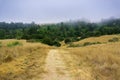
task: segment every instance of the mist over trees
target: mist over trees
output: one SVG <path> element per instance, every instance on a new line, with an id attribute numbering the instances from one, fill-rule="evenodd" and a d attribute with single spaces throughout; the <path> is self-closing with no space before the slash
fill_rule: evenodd
<path id="1" fill-rule="evenodd" d="M 34 42 L 40 42 L 53 46 L 61 46 L 60 42 L 63 41 L 65 41 L 65 43 L 74 42 L 74 41 L 78 41 L 85 38 L 95 36 L 93 37 L 98 36 L 104 35 L 119 34 L 120 32 L 120 19 L 114 19 L 112 20 L 108 20 L 98 23 L 93 23 L 82 21 L 67 22 L 63 22 L 55 24 L 48 24 L 40 25 L 33 23 L 29 24 L 17 23 L 12 23 L 0 22 L 0 39 L 26 39 L 27 41 Z"/>

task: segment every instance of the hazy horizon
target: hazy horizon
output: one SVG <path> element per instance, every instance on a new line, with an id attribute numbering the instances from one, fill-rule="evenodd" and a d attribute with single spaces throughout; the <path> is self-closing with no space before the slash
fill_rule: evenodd
<path id="1" fill-rule="evenodd" d="M 31 23 L 33 20 L 36 23 L 54 23 L 66 21 L 73 20 L 87 20 L 92 22 L 96 22 L 101 21 L 101 19 L 118 18 L 120 17 L 120 1 L 118 0 L 83 0 L 59 0 L 61 1 L 53 0 L 43 0 L 45 1 L 39 0 L 5 0 L 0 0 L 0 22 L 4 22 L 2 21 L 9 22 L 16 22 Z"/>

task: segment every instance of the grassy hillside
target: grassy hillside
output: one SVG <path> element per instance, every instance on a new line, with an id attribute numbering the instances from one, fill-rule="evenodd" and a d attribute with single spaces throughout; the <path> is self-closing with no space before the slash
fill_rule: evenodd
<path id="1" fill-rule="evenodd" d="M 94 42 L 98 41 L 104 44 L 92 45 L 82 47 L 68 48 L 64 48 L 64 49 L 63 53 L 60 49 L 60 51 L 62 54 L 64 58 L 64 60 L 69 68 L 69 70 L 71 70 L 72 75 L 76 77 L 76 80 L 120 80 L 120 48 L 119 50 L 120 46 L 120 42 L 119 41 L 117 42 L 108 42 L 108 40 L 112 38 L 117 37 L 119 38 L 120 36 L 118 35 L 112 35 L 108 36 L 104 36 L 92 38 L 88 38 L 84 40 L 74 43 L 77 44 L 81 44 L 85 42 Z"/>
<path id="2" fill-rule="evenodd" d="M 103 35 L 105 36 L 96 37 L 92 37 L 81 40 L 77 42 L 74 42 L 66 46 L 73 47 L 79 47 L 92 45 L 99 44 L 105 44 L 113 42 L 119 42 L 120 40 L 120 35 Z"/>
<path id="3" fill-rule="evenodd" d="M 113 38 L 119 38 L 120 40 L 120 35 L 103 35 L 105 36 L 96 37 L 92 37 L 81 40 L 82 41 L 75 42 L 75 44 L 82 44 L 86 42 L 99 42 L 104 43 L 109 42 L 107 41 Z"/>
<path id="4" fill-rule="evenodd" d="M 57 58 L 62 58 L 65 63 L 66 67 L 66 70 L 62 69 L 63 72 L 62 73 L 67 70 L 71 76 L 75 78 L 74 80 L 120 80 L 120 35 L 106 35 L 104 36 L 87 38 L 77 42 L 74 42 L 73 45 L 81 45 L 83 46 L 74 46 L 70 47 L 68 43 L 68 45 L 64 44 L 64 42 L 61 42 L 62 46 L 62 47 L 58 48 L 54 47 L 51 47 L 47 45 L 39 43 L 30 43 L 25 41 L 27 40 L 17 40 L 13 39 L 7 40 L 0 40 L 0 80 L 43 80 L 42 77 L 43 74 L 49 73 L 50 72 L 45 70 L 45 65 L 46 57 L 50 58 L 48 56 L 49 51 L 53 49 L 54 48 L 55 50 L 59 50 L 56 54 L 61 55 L 61 57 L 53 58 L 51 57 L 53 60 L 54 58 L 53 63 L 57 61 L 55 60 L 60 60 Z M 98 42 L 100 43 L 84 45 L 87 42 L 92 43 Z M 55 68 L 55 66 L 50 65 L 54 68 Z M 56 63 L 56 67 L 57 66 L 58 63 Z M 69 47 L 64 47 L 65 46 L 69 46 Z M 50 64 L 53 62 L 51 61 L 52 62 L 48 64 Z M 56 57 L 55 54 L 54 57 Z"/>
<path id="5" fill-rule="evenodd" d="M 43 73 L 45 72 L 44 70 L 44 66 L 47 53 L 49 51 L 50 47 L 46 45 L 39 43 L 27 43 L 26 40 L 0 40 L 1 44 L 0 51 L 0 80 L 28 80 L 33 78 L 34 77 L 38 78 L 37 77 L 36 75 L 39 74 L 39 75 Z M 12 46 L 8 46 L 8 44 L 12 44 Z M 16 43 L 17 41 L 17 44 L 14 44 L 12 43 Z M 20 43 L 21 45 L 18 44 Z M 41 76 L 37 76 L 39 77 Z"/>

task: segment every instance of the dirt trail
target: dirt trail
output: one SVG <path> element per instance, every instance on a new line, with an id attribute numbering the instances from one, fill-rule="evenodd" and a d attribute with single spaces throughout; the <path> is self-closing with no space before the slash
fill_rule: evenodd
<path id="1" fill-rule="evenodd" d="M 43 80 L 74 80 L 70 75 L 69 71 L 68 71 L 66 66 L 63 60 L 62 59 L 60 54 L 58 50 L 53 49 L 49 51 L 46 61 L 45 70 L 48 72 L 44 75 Z"/>

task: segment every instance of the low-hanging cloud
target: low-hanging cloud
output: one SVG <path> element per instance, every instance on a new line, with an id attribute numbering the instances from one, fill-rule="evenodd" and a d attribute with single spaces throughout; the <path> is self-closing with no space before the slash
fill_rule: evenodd
<path id="1" fill-rule="evenodd" d="M 34 21 L 38 23 L 47 22 L 56 22 L 63 21 L 71 19 L 77 19 L 84 18 L 88 19 L 92 21 L 98 21 L 103 18 L 108 18 L 112 16 L 117 17 L 119 17 L 120 11 L 120 1 L 118 0 L 0 0 L 0 21 L 5 21 L 9 22 L 14 21 L 21 22 L 21 21 L 25 22 L 29 22 Z"/>

